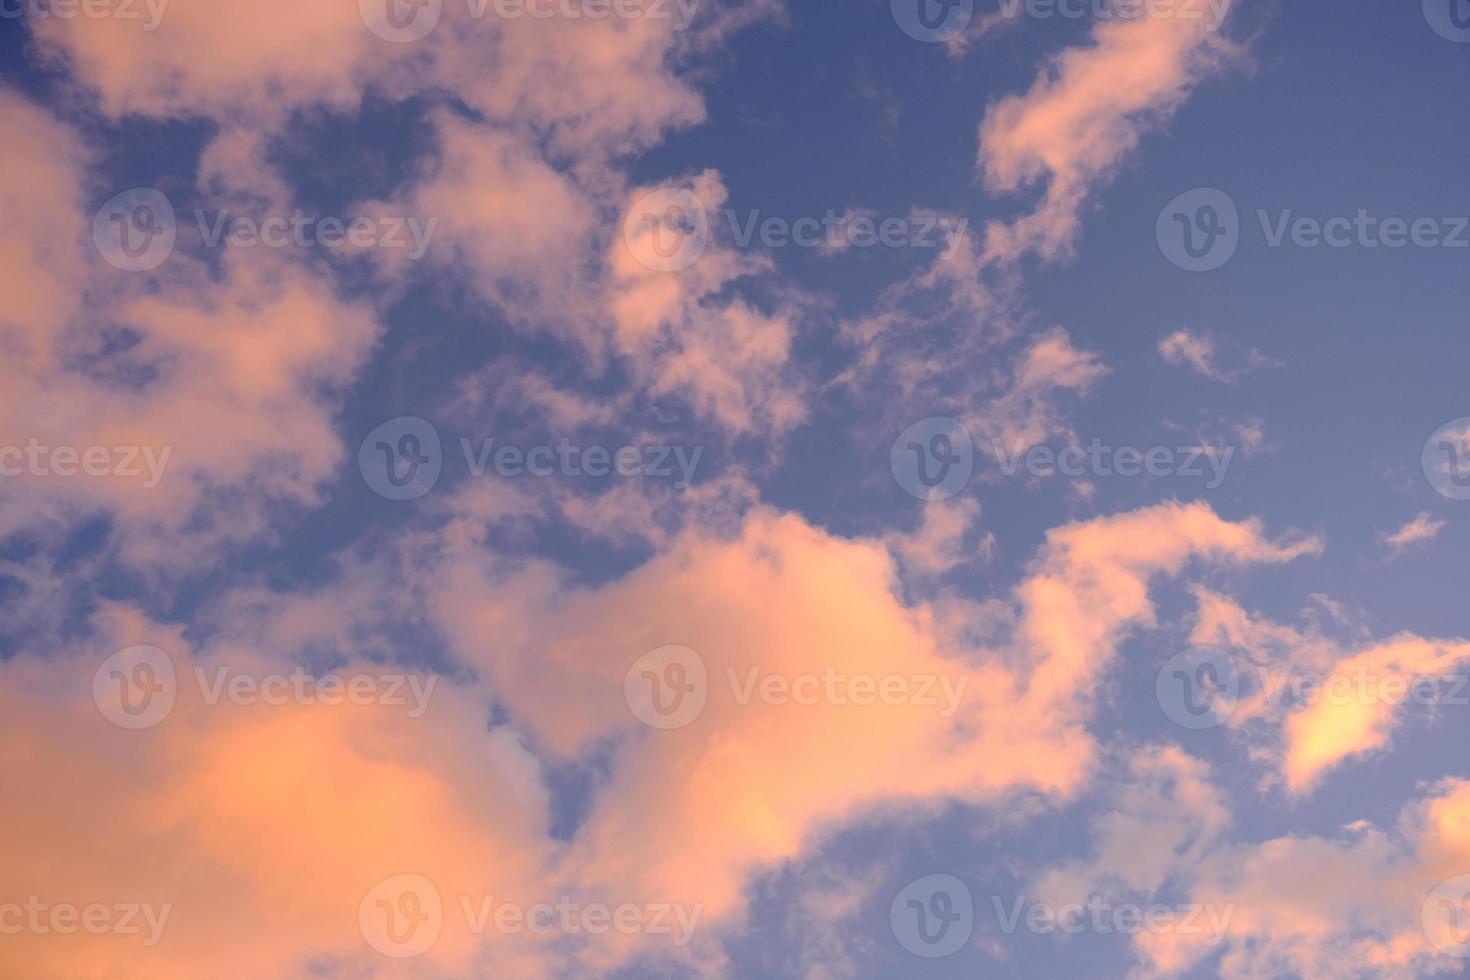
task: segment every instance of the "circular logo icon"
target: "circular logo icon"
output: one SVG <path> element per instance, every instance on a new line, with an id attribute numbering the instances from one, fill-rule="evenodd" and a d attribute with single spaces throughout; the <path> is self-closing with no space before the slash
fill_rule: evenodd
<path id="1" fill-rule="evenodd" d="M 915 880 L 898 893 L 890 907 L 890 924 L 894 935 L 903 947 L 916 956 L 933 959 L 953 955 L 967 944 L 974 928 L 974 913 L 972 897 L 967 887 L 960 879 L 948 874 L 933 874 Z"/>
<path id="2" fill-rule="evenodd" d="M 1426 477 L 1435 490 L 1447 498 L 1459 501 L 1470 500 L 1470 417 L 1455 419 L 1440 427 L 1426 442 L 1422 452 L 1421 462 Z"/>
<path id="3" fill-rule="evenodd" d="M 1464 874 L 1444 881 L 1435 888 L 1424 902 L 1421 913 L 1422 926 L 1429 941 L 1442 953 L 1460 959 L 1470 959 L 1470 874 Z"/>
<path id="4" fill-rule="evenodd" d="M 376 427 L 362 442 L 358 455 L 359 468 L 367 485 L 380 496 L 397 501 L 416 499 L 429 492 L 438 481 L 442 468 L 442 451 L 439 436 L 432 424 L 419 417 L 405 416 L 389 420 Z"/>
<path id="5" fill-rule="evenodd" d="M 972 477 L 974 465 L 974 445 L 968 432 L 958 419 L 946 417 L 931 417 L 909 426 L 897 437 L 890 450 L 890 468 L 899 486 L 912 496 L 925 501 L 943 500 L 954 496 L 964 490 Z"/>
<path id="6" fill-rule="evenodd" d="M 671 644 L 646 653 L 633 663 L 625 675 L 624 692 L 626 702 L 633 715 L 649 727 L 661 730 L 682 728 L 697 719 L 705 708 L 708 697 L 708 678 L 704 662 L 693 649 Z"/>
<path id="7" fill-rule="evenodd" d="M 634 258 L 647 268 L 661 272 L 680 271 L 694 264 L 702 255 L 708 244 L 710 232 L 708 215 L 702 200 L 690 189 L 662 188 L 649 192 L 638 199 L 624 216 L 623 237 Z"/>
<path id="8" fill-rule="evenodd" d="M 1178 268 L 1193 272 L 1203 272 L 1218 269 L 1232 258 L 1240 244 L 1241 230 L 1238 210 L 1232 198 L 1222 190 L 1211 188 L 1200 188 L 1183 193 L 1168 203 L 1159 215 L 1156 225 L 1156 238 L 1163 255 Z"/>
<path id="9" fill-rule="evenodd" d="M 974 10 L 974 0 L 890 0 L 890 8 L 894 21 L 910 37 L 921 42 L 934 43 L 946 42 L 961 34 L 971 22 Z"/>
<path id="10" fill-rule="evenodd" d="M 1213 728 L 1227 721 L 1237 705 L 1241 690 L 1241 678 L 1235 658 L 1223 649 L 1212 647 L 1194 647 L 1172 656 L 1160 670 L 1156 678 L 1156 695 L 1159 705 L 1170 720 L 1183 727 L 1198 730 Z"/>
<path id="11" fill-rule="evenodd" d="M 410 43 L 426 37 L 437 25 L 441 17 L 443 0 L 358 0 L 361 18 L 370 31 L 381 39 L 393 43 Z"/>
<path id="12" fill-rule="evenodd" d="M 1470 0 L 1423 0 L 1423 10 L 1425 18 L 1433 30 L 1442 37 L 1455 43 L 1470 43 Z"/>
<path id="13" fill-rule="evenodd" d="M 162 722 L 174 705 L 177 689 L 175 666 L 170 657 L 159 648 L 147 645 L 137 645 L 120 650 L 103 661 L 93 676 L 93 700 L 104 717 L 121 728 L 136 730 L 150 728 Z"/>
<path id="14" fill-rule="evenodd" d="M 102 258 L 114 267 L 127 272 L 144 272 L 154 270 L 163 264 L 173 252 L 177 237 L 177 221 L 171 202 L 160 192 L 152 188 L 134 188 L 113 196 L 95 215 L 92 230 L 94 244 Z"/>
<path id="15" fill-rule="evenodd" d="M 421 955 L 432 947 L 439 937 L 443 923 L 442 902 L 436 886 L 424 876 L 415 874 L 399 874 L 380 881 L 363 898 L 359 907 L 359 924 L 362 935 L 371 947 L 383 955 L 395 958 L 408 958 Z"/>

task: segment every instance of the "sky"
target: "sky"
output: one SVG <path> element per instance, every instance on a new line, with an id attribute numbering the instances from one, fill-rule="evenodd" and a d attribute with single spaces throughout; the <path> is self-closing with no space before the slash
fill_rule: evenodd
<path id="1" fill-rule="evenodd" d="M 1454 99 L 1470 79 L 1470 5 L 1463 0 L 1323 5 L 1217 0 L 0 0 L 0 784 L 0 976 L 23 978 L 1055 978 L 1418 978 L 1470 971 L 1470 632 L 1463 595 L 1470 530 L 1470 214 L 1463 191 L 1470 141 Z"/>

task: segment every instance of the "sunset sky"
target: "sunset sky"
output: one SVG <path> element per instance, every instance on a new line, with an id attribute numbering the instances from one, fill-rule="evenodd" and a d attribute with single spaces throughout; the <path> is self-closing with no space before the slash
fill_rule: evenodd
<path id="1" fill-rule="evenodd" d="M 362 978 L 1416 978 L 1470 972 L 1470 631 L 1465 594 L 1470 537 L 1470 128 L 1470 1 L 1061 0 L 0 0 L 0 841 L 0 977 L 27 980 Z"/>

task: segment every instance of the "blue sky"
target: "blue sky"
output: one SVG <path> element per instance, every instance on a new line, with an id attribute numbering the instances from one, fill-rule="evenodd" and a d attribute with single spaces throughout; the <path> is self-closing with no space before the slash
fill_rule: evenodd
<path id="1" fill-rule="evenodd" d="M 525 18 L 448 1 L 391 9 L 439 19 L 423 39 L 389 41 L 377 0 L 312 7 L 170 0 L 152 31 L 116 11 L 0 18 L 0 123 L 16 150 L 0 209 L 6 244 L 0 344 L 10 355 L 0 413 L 0 709 L 10 710 L 0 774 L 35 793 L 0 825 L 37 856 L 0 875 L 0 932 L 11 902 L 168 906 L 173 926 L 145 948 L 121 928 L 75 937 L 31 921 L 0 936 L 0 964 L 25 976 L 509 976 L 1402 978 L 1463 972 L 1470 904 L 1442 913 L 1443 893 L 1470 899 L 1464 568 L 1468 506 L 1422 464 L 1426 444 L 1466 442 L 1470 231 L 1463 194 L 1470 139 L 1451 106 L 1470 78 L 1470 47 L 1434 3 L 1333 7 L 1236 0 L 1218 32 L 1171 12 L 1121 19 L 1099 2 L 1070 19 L 1035 1 L 1010 20 L 982 0 L 949 44 L 915 41 L 887 3 L 702 3 L 686 30 L 657 15 Z M 555 898 L 699 909 L 692 941 L 671 945 L 655 927 L 606 938 L 582 926 L 487 936 L 457 919 L 461 895 L 528 904 Z M 1003 929 L 998 909 L 1088 901 L 1227 914 L 1226 932 Z M 1217 725 L 1178 725 L 1159 685 L 1183 650 L 1220 649 L 1244 679 Z M 1235 253 L 1207 272 L 1180 268 L 1169 208 L 1209 187 L 1234 204 Z M 740 697 L 732 679 L 748 668 L 789 685 L 825 672 L 914 683 L 897 703 Z M 1358 217 L 1424 228 L 1439 246 L 1272 243 L 1273 228 Z M 935 875 L 972 897 L 945 956 L 905 925 L 911 886 L 933 899 Z M 337 709 L 318 695 L 327 674 L 437 683 L 421 718 L 384 696 Z M 308 679 L 281 704 L 195 687 L 196 670 Z M 732 231 L 768 219 L 782 228 L 840 215 L 847 246 L 805 247 Z M 209 222 L 296 217 L 305 241 L 209 240 Z M 1263 697 L 1262 683 L 1367 677 L 1347 701 Z M 126 268 L 146 199 L 177 239 L 145 269 Z M 422 949 L 393 927 L 427 887 L 444 900 Z M 896 460 L 939 467 L 950 450 L 973 476 L 927 494 Z M 1101 447 L 1074 477 L 1005 458 Z M 670 723 L 661 686 L 691 678 L 702 708 Z M 852 221 L 892 222 L 902 245 L 854 245 Z M 1159 473 L 1118 476 L 1117 449 L 1158 452 Z M 392 489 L 422 451 L 438 475 L 401 500 Z M 967 685 L 949 713 L 915 692 L 937 678 Z M 158 675 L 169 706 L 150 716 L 127 684 Z M 1420 678 L 1440 693 L 1433 703 L 1384 693 L 1384 683 Z M 55 447 L 109 461 L 98 475 L 71 474 Z M 344 246 L 323 222 L 357 219 L 370 240 Z M 167 450 L 153 487 L 124 466 Z M 81 836 L 109 811 L 106 846 Z M 421 256 L 391 242 L 426 229 Z"/>

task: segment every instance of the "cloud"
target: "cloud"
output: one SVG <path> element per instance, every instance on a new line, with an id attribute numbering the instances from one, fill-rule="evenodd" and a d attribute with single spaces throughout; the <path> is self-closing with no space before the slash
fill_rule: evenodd
<path id="1" fill-rule="evenodd" d="M 1202 377 L 1226 383 L 1234 383 L 1252 371 L 1265 367 L 1277 365 L 1254 348 L 1229 358 L 1240 363 L 1228 368 L 1222 364 L 1221 344 L 1218 338 L 1208 333 L 1183 328 L 1163 338 L 1158 345 L 1159 354 L 1167 363 L 1185 368 Z"/>
<path id="2" fill-rule="evenodd" d="M 1402 980 L 1457 971 L 1461 962 L 1439 952 L 1434 942 L 1452 942 L 1451 923 L 1430 901 L 1440 882 L 1464 873 L 1470 858 L 1470 781 L 1446 780 L 1429 788 L 1428 795 L 1405 806 L 1395 829 L 1384 830 L 1362 821 L 1345 826 L 1338 836 L 1282 836 L 1258 842 L 1236 840 L 1237 820 L 1223 799 L 1209 767 L 1173 746 L 1157 745 L 1131 750 L 1092 822 L 1090 856 L 1039 871 L 1033 882 L 1037 897 L 1056 906 L 1100 896 L 1106 901 L 1179 903 L 1207 910 L 1191 925 L 1140 929 L 1133 934 L 1132 948 L 1139 961 L 1130 977 L 1177 977 L 1204 971 L 1227 980 L 1261 980 L 1288 975 L 1338 980 Z"/>
<path id="3" fill-rule="evenodd" d="M 1424 707 L 1417 691 L 1470 662 L 1470 641 L 1427 639 L 1405 631 L 1382 641 L 1362 637 L 1336 641 L 1314 627 L 1296 629 L 1255 617 L 1229 599 L 1205 590 L 1196 590 L 1201 613 L 1191 638 L 1194 643 L 1234 647 L 1244 652 L 1238 661 L 1250 685 L 1228 722 L 1248 735 L 1256 725 L 1265 725 L 1261 755 L 1276 768 L 1287 789 L 1294 794 L 1307 794 L 1332 770 L 1357 757 L 1388 748 L 1394 733 L 1415 706 Z"/>
<path id="4" fill-rule="evenodd" d="M 573 847 L 588 878 L 626 882 L 625 889 L 701 900 L 712 922 L 739 916 L 748 875 L 804 852 L 835 826 L 870 808 L 954 798 L 987 801 L 1024 789 L 1055 796 L 1073 792 L 1088 779 L 1096 749 L 1086 728 L 1103 674 L 1125 632 L 1154 622 L 1147 586 L 1155 576 L 1178 574 L 1192 558 L 1232 564 L 1285 561 L 1310 549 L 1310 544 L 1268 542 L 1253 523 L 1225 522 L 1206 507 L 1170 504 L 1055 530 L 1021 586 L 997 605 L 976 607 L 906 606 L 898 599 L 895 567 L 882 542 L 836 538 L 794 517 L 757 508 L 732 537 L 688 530 L 648 563 L 622 579 L 596 588 L 570 588 L 546 565 L 512 566 L 472 551 L 447 553 L 425 587 L 452 648 L 480 673 L 538 752 L 572 760 L 612 742 L 611 773 Z M 741 703 L 735 692 L 751 678 L 820 676 L 829 671 L 876 677 L 932 677 L 963 693 L 951 714 L 934 704 L 878 705 Z M 708 705 L 686 728 L 651 732 L 631 716 L 621 697 L 625 675 L 638 656 L 672 643 L 696 650 L 709 677 Z M 960 637 L 990 636 L 982 647 Z"/>
<path id="5" fill-rule="evenodd" d="M 27 805 L 0 812 L 0 828 L 13 850 L 1 876 L 7 903 L 34 896 L 50 905 L 133 904 L 170 908 L 158 943 L 145 947 L 140 936 L 64 934 L 26 929 L 0 945 L 0 971 L 10 975 L 91 978 L 144 975 L 165 980 L 205 975 L 307 977 L 328 963 L 337 972 L 391 976 L 469 976 L 504 970 L 520 976 L 551 975 L 556 960 L 522 937 L 496 935 L 491 943 L 469 934 L 459 914 L 459 896 L 497 895 L 521 902 L 546 898 L 537 878 L 549 852 L 543 829 L 547 802 L 531 762 L 508 732 L 489 732 L 482 707 L 447 681 L 434 688 L 423 715 L 387 703 L 212 703 L 193 670 L 259 677 L 293 668 L 266 651 L 192 651 L 177 628 L 158 625 L 125 606 L 103 609 L 88 640 L 68 650 L 21 655 L 0 666 L 0 705 L 15 736 L 0 755 L 0 779 L 27 788 Z M 419 961 L 392 961 L 369 949 L 359 925 L 358 906 L 377 882 L 406 872 L 425 876 L 439 889 L 447 912 L 439 942 Z M 172 658 L 177 678 L 174 707 L 155 727 L 137 730 L 115 728 L 93 701 L 92 680 L 107 653 L 139 643 L 153 644 Z M 338 667 L 339 677 L 373 676 L 378 668 L 361 662 Z"/>
<path id="6" fill-rule="evenodd" d="M 5 397 L 0 400 L 0 444 L 75 453 L 105 452 L 116 467 L 104 475 L 69 475 L 49 457 L 6 479 L 9 490 L 0 513 L 0 532 L 109 512 L 117 516 L 130 555 L 146 564 L 193 561 L 212 544 L 262 533 L 264 508 L 272 502 L 312 503 L 343 456 L 332 421 L 342 387 L 363 361 L 380 328 L 370 306 L 342 299 L 328 270 L 262 249 L 232 250 L 212 269 L 182 246 L 155 273 L 125 273 L 106 264 L 96 249 L 81 243 L 91 223 L 82 213 L 83 176 L 93 157 L 81 138 L 14 95 L 0 97 L 0 124 L 12 135 L 11 158 L 18 168 L 38 174 L 36 183 L 2 191 L 15 236 L 33 243 L 9 270 L 27 280 L 16 291 L 31 297 L 3 324 Z M 181 540 L 186 525 L 193 535 L 187 547 Z M 237 495 L 247 488 L 253 495 L 247 504 Z"/>
<path id="7" fill-rule="evenodd" d="M 1257 980 L 1284 975 L 1319 977 L 1328 980 L 1369 977 L 1392 980 L 1459 972 L 1462 962 L 1438 952 L 1426 930 L 1426 920 L 1445 942 L 1448 925 L 1424 913 L 1436 885 L 1470 867 L 1470 783 L 1451 779 L 1434 787 L 1429 796 L 1406 807 L 1393 834 L 1363 823 L 1348 827 L 1339 838 L 1284 836 L 1261 843 L 1224 847 L 1189 871 L 1191 900 L 1234 909 L 1223 950 L 1213 968 L 1224 980 Z M 1178 976 L 1217 952 L 1199 937 L 1178 933 L 1140 934 L 1142 950 L 1155 971 Z"/>
<path id="8" fill-rule="evenodd" d="M 1157 12 L 1149 16 L 1096 22 L 1088 47 L 1070 49 L 1053 58 L 1027 93 L 1003 98 L 990 106 L 980 126 L 979 164 L 987 191 L 1012 192 L 1043 181 L 1047 187 L 1037 210 L 1011 223 L 992 222 L 987 229 L 986 256 L 1009 261 L 1034 251 L 1047 261 L 1064 257 L 1071 249 L 1079 227 L 1079 213 L 1091 188 L 1109 179 L 1146 132 L 1169 119 L 1201 81 L 1221 71 L 1239 53 L 1236 47 L 1214 29 L 1208 20 Z"/>
<path id="9" fill-rule="evenodd" d="M 1428 511 L 1419 514 L 1394 533 L 1382 535 L 1382 540 L 1396 555 L 1415 545 L 1434 540 L 1447 524 L 1446 521 L 1434 519 Z"/>

